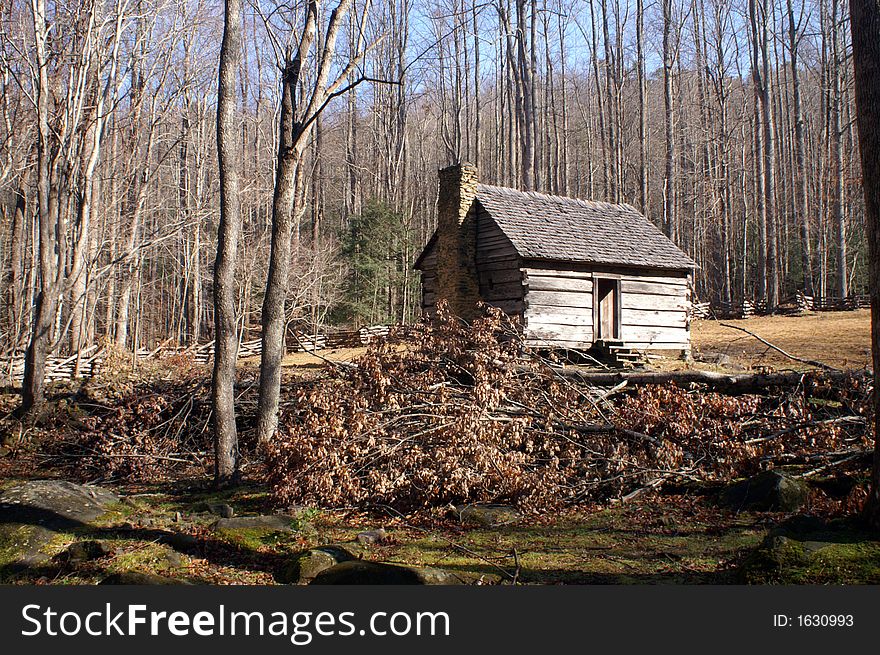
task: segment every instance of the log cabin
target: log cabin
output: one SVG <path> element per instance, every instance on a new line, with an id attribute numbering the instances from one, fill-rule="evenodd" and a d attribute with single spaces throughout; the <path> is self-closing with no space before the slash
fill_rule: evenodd
<path id="1" fill-rule="evenodd" d="M 446 299 L 452 312 L 466 319 L 473 317 L 479 300 L 520 319 L 525 345 L 540 348 L 585 349 L 609 345 L 641 352 L 660 351 L 687 357 L 690 351 L 689 303 L 691 277 L 696 264 L 634 207 L 516 190 L 479 183 L 475 166 L 461 163 L 439 171 L 438 226 L 414 265 L 421 272 L 422 312 L 432 314 L 439 299 Z"/>

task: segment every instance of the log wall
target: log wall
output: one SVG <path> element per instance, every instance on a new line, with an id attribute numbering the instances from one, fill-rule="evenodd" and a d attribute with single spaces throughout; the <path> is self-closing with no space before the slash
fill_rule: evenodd
<path id="1" fill-rule="evenodd" d="M 620 280 L 620 339 L 628 347 L 640 350 L 689 350 L 690 336 L 687 312 L 689 305 L 688 273 L 644 270 L 615 267 L 592 267 L 585 265 L 567 265 L 528 261 L 523 268 L 526 291 L 524 319 L 526 344 L 534 346 L 553 345 L 572 348 L 587 348 L 592 344 L 594 319 L 593 284 L 594 275 Z"/>
<path id="2" fill-rule="evenodd" d="M 512 243 L 486 211 L 479 207 L 477 218 L 477 242 L 476 259 L 481 299 L 488 304 L 492 305 L 513 316 L 521 316 L 524 309 L 524 293 L 523 272 L 520 267 L 520 258 Z"/>

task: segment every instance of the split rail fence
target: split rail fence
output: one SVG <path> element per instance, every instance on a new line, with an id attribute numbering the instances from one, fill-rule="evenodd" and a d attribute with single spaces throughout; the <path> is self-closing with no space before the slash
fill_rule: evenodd
<path id="1" fill-rule="evenodd" d="M 364 346 L 389 337 L 392 329 L 384 324 L 352 330 L 337 330 L 332 332 L 307 334 L 294 332 L 288 342 L 288 352 L 309 352 L 335 348 Z M 68 356 L 51 356 L 47 358 L 46 381 L 55 381 L 94 376 L 100 372 L 108 354 L 107 349 L 94 345 Z M 206 343 L 189 346 L 175 346 L 162 344 L 151 350 L 142 348 L 131 355 L 139 361 L 159 360 L 174 357 L 185 357 L 199 365 L 207 365 L 212 361 L 214 350 L 214 340 Z M 0 376 L 6 384 L 20 384 L 24 374 L 24 353 L 19 352 L 0 359 Z M 261 339 L 255 339 L 240 343 L 238 354 L 239 359 L 261 356 Z"/>

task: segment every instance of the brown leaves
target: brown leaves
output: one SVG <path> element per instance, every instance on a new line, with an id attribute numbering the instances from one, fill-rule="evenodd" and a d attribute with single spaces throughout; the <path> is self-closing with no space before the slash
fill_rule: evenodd
<path id="1" fill-rule="evenodd" d="M 524 357 L 509 318 L 490 308 L 470 328 L 441 309 L 435 322 L 414 328 L 406 344 L 380 344 L 369 351 L 354 369 L 304 390 L 296 407 L 282 413 L 280 433 L 268 450 L 267 470 L 278 503 L 312 503 L 325 506 L 389 505 L 405 512 L 463 502 L 513 502 L 526 511 L 544 511 L 590 500 L 620 496 L 663 475 L 689 479 L 714 479 L 752 472 L 767 458 L 783 454 L 794 457 L 819 449 L 866 443 L 863 436 L 850 436 L 834 425 L 813 424 L 818 415 L 804 391 L 784 397 L 738 396 L 686 391 L 673 385 L 646 387 L 615 397 L 615 405 L 599 409 L 596 390 L 562 381 L 540 359 Z M 619 429 L 584 430 L 577 427 L 606 425 L 608 417 Z M 845 391 L 864 408 L 863 391 Z"/>

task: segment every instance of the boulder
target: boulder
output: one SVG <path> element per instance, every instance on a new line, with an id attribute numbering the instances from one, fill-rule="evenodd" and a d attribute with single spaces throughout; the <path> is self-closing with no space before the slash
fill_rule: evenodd
<path id="1" fill-rule="evenodd" d="M 172 548 L 166 545 L 159 545 L 153 552 L 151 567 L 157 569 L 173 569 L 182 567 L 185 563 L 183 557 L 176 551 Z"/>
<path id="2" fill-rule="evenodd" d="M 495 527 L 517 523 L 522 519 L 522 515 L 514 506 L 499 504 L 468 504 L 455 507 L 455 511 L 462 525 L 477 527 Z"/>
<path id="3" fill-rule="evenodd" d="M 827 533 L 832 530 L 826 521 L 819 517 L 807 514 L 798 514 L 789 517 L 783 522 L 770 531 L 771 535 L 793 536 L 797 538 L 802 538 Z"/>
<path id="4" fill-rule="evenodd" d="M 0 523 L 35 523 L 51 529 L 64 529 L 80 527 L 93 521 L 105 513 L 111 504 L 119 502 L 119 497 L 108 490 L 98 487 L 90 487 L 59 480 L 36 480 L 23 483 L 10 488 L 0 494 Z"/>
<path id="5" fill-rule="evenodd" d="M 321 572 L 309 583 L 313 585 L 445 585 L 460 584 L 459 580 L 449 572 L 429 567 L 417 567 L 359 560 L 341 562 Z"/>
<path id="6" fill-rule="evenodd" d="M 365 531 L 357 534 L 356 539 L 359 544 L 366 546 L 379 544 L 387 540 L 388 535 L 384 528 L 377 529 Z"/>
<path id="7" fill-rule="evenodd" d="M 294 532 L 295 518 L 285 515 L 278 514 L 276 515 L 248 516 L 238 517 L 222 518 L 218 520 L 212 525 L 212 529 L 219 532 L 246 530 L 251 531 L 280 532 Z"/>
<path id="8" fill-rule="evenodd" d="M 245 516 L 218 520 L 210 526 L 218 536 L 224 539 L 249 548 L 259 548 L 269 543 L 276 543 L 283 540 L 289 540 L 303 535 L 316 536 L 316 530 L 312 525 L 296 517 L 280 514 L 269 515 Z"/>
<path id="9" fill-rule="evenodd" d="M 340 546 L 329 545 L 303 551 L 294 555 L 281 567 L 276 576 L 279 582 L 290 584 L 303 584 L 309 582 L 322 572 L 340 563 L 357 559 L 350 551 Z"/>
<path id="10" fill-rule="evenodd" d="M 74 542 L 61 553 L 55 557 L 56 561 L 73 563 L 78 562 L 84 562 L 99 559 L 112 553 L 113 549 L 104 542 L 93 540 L 82 541 Z"/>
<path id="11" fill-rule="evenodd" d="M 736 510 L 794 512 L 798 510 L 806 503 L 809 493 L 809 488 L 804 482 L 795 479 L 780 472 L 771 470 L 763 472 L 751 478 L 732 485 L 720 493 L 720 503 Z"/>
<path id="12" fill-rule="evenodd" d="M 0 494 L 0 565 L 30 566 L 48 560 L 48 555 L 43 552 L 45 546 L 55 538 L 56 534 L 87 527 L 108 511 L 110 505 L 119 502 L 118 496 L 103 488 L 85 486 L 59 480 L 34 480 L 13 486 Z"/>
<path id="13" fill-rule="evenodd" d="M 203 509 L 199 511 L 205 511 L 211 514 L 227 519 L 234 517 L 235 513 L 233 506 L 223 503 L 206 503 L 201 506 Z"/>

